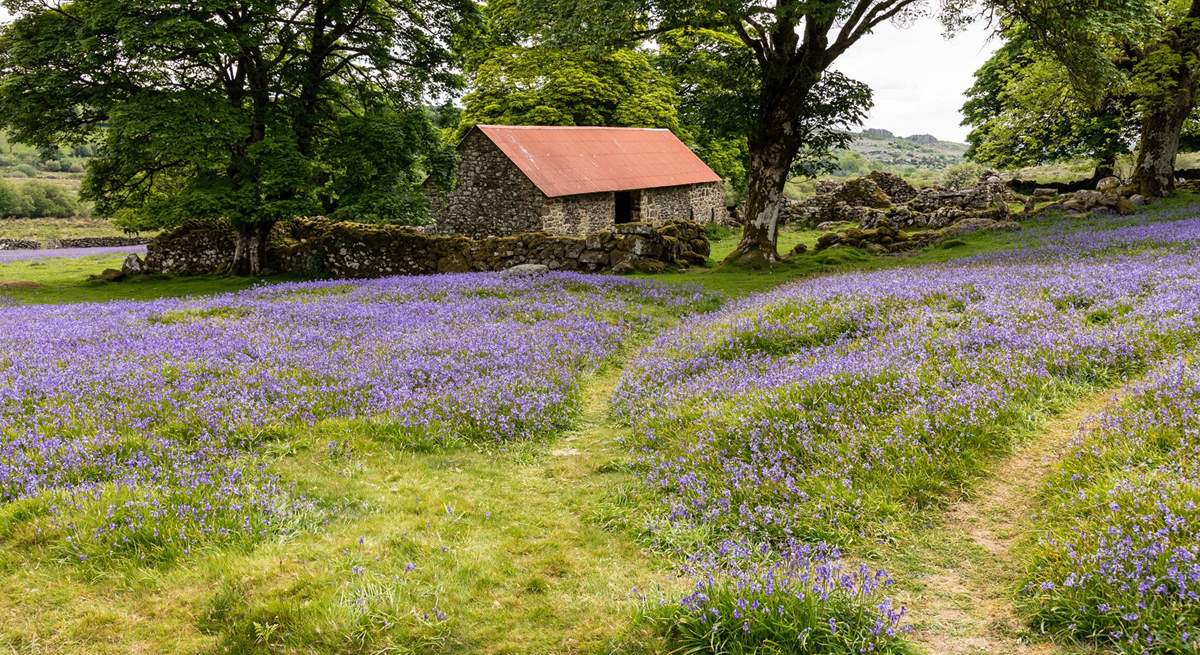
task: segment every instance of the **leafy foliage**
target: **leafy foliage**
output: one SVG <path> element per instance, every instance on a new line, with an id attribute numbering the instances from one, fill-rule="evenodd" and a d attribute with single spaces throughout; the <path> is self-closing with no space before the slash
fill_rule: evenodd
<path id="1" fill-rule="evenodd" d="M 0 217 L 41 218 L 62 218 L 76 216 L 80 211 L 79 202 L 62 186 L 47 182 L 33 181 L 13 183 L 0 179 Z"/>
<path id="2" fill-rule="evenodd" d="M 1200 58 L 1195 54 L 1200 45 L 1200 0 L 1071 0 L 1060 3 L 1047 3 L 1036 0 L 993 0 L 1011 26 L 1026 30 L 1045 56 L 1055 61 L 1068 72 L 1066 78 L 1080 96 L 1091 100 L 1092 106 L 1103 109 L 1115 88 L 1119 94 L 1129 94 L 1119 111 L 1108 108 L 1105 115 L 1118 123 L 1124 110 L 1135 116 L 1140 128 L 1138 155 L 1133 181 L 1142 194 L 1154 196 L 1172 192 L 1175 182 L 1174 168 L 1181 135 L 1194 111 L 1200 87 Z"/>
<path id="3" fill-rule="evenodd" d="M 967 139 L 971 146 L 966 156 L 976 161 L 1004 168 L 1018 168 L 1077 158 L 1091 158 L 1110 165 L 1116 156 L 1127 152 L 1135 137 L 1136 125 L 1128 99 L 1123 93 L 1111 90 L 1096 102 L 1080 93 L 1072 83 L 1069 69 L 1057 59 L 1039 50 L 1031 41 L 1025 30 L 1014 29 L 1008 40 L 978 71 L 963 108 L 964 123 L 974 127 Z"/>
<path id="4" fill-rule="evenodd" d="M 653 68 L 647 53 L 628 49 L 599 54 L 586 51 L 544 46 L 527 47 L 514 45 L 494 48 L 474 73 L 471 92 L 465 96 L 459 135 L 476 124 L 586 125 L 668 128 L 677 131 L 680 127 L 675 92 L 668 79 Z"/>
<path id="5" fill-rule="evenodd" d="M 415 187 L 427 170 L 444 167 L 446 158 L 421 106 L 425 94 L 455 88 L 450 46 L 475 14 L 469 0 L 330 0 L 318 3 L 266 0 L 193 3 L 147 2 L 131 5 L 110 0 L 80 0 L 63 4 L 10 0 L 5 4 L 17 19 L 0 31 L 0 121 L 21 141 L 49 148 L 59 143 L 100 142 L 82 194 L 129 227 L 159 227 L 195 217 L 220 217 L 243 230 L 261 230 L 280 217 L 316 212 L 392 219 L 418 216 Z M 375 187 L 371 194 L 348 191 L 365 184 Z"/>
<path id="6" fill-rule="evenodd" d="M 950 189 L 964 189 L 976 186 L 987 169 L 974 162 L 964 162 L 946 168 L 942 173 L 941 180 L 941 185 Z"/>

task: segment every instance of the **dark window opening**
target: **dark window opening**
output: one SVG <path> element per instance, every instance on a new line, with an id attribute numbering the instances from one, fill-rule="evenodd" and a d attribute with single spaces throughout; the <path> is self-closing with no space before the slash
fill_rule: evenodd
<path id="1" fill-rule="evenodd" d="M 629 223 L 634 221 L 635 212 L 634 201 L 632 192 L 626 191 L 615 192 L 615 223 L 620 224 Z"/>

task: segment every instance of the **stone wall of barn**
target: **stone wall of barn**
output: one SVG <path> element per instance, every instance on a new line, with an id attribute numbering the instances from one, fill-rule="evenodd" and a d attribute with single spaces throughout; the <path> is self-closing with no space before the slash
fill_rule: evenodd
<path id="1" fill-rule="evenodd" d="M 613 193 L 607 192 L 555 198 L 551 198 L 546 201 L 542 227 L 545 232 L 557 235 L 584 236 L 612 229 L 615 223 L 615 202 Z"/>
<path id="2" fill-rule="evenodd" d="M 701 184 L 641 190 L 641 220 L 652 224 L 659 225 L 672 221 L 690 221 L 703 224 L 722 221 L 726 211 L 723 187 L 721 183 Z"/>
<path id="3" fill-rule="evenodd" d="M 464 235 L 475 238 L 510 235 L 542 229 L 546 199 L 539 189 L 520 171 L 488 137 L 478 130 L 471 130 L 458 148 L 459 158 L 455 188 L 451 191 L 430 193 L 431 209 L 439 233 Z"/>

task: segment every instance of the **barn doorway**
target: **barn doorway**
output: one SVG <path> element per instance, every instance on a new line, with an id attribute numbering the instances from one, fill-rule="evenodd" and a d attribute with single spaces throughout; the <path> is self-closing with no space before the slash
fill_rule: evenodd
<path id="1" fill-rule="evenodd" d="M 615 193 L 615 224 L 622 224 L 634 222 L 635 218 L 637 212 L 633 192 L 627 191 L 619 191 Z"/>

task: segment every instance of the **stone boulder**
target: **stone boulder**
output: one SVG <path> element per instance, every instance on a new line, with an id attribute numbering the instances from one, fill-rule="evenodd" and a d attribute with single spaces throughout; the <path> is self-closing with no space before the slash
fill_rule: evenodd
<path id="1" fill-rule="evenodd" d="M 1098 181 L 1096 185 L 1095 190 L 1103 194 L 1109 194 L 1118 192 L 1122 185 L 1120 179 L 1113 177 L 1107 177 Z"/>
<path id="2" fill-rule="evenodd" d="M 941 229 L 937 236 L 941 238 L 951 238 L 981 232 L 1016 231 L 1021 230 L 1021 225 L 1015 221 L 1007 220 L 999 220 L 977 217 L 973 217 L 960 221 Z"/>
<path id="3" fill-rule="evenodd" d="M 121 270 L 108 268 L 103 270 L 97 275 L 88 276 L 91 281 L 113 282 L 121 281 L 127 277 L 126 273 Z"/>
<path id="4" fill-rule="evenodd" d="M 145 266 L 141 258 L 136 253 L 131 253 L 124 260 L 121 270 L 127 275 L 137 275 L 145 272 Z"/>
<path id="5" fill-rule="evenodd" d="M 548 273 L 550 269 L 547 265 L 541 264 L 521 264 L 509 268 L 503 271 L 500 275 L 508 277 L 533 276 L 542 275 Z"/>
<path id="6" fill-rule="evenodd" d="M 907 202 L 916 196 L 918 190 L 897 174 L 879 171 L 870 172 L 866 177 L 875 183 L 889 198 L 893 204 L 899 204 Z"/>
<path id="7" fill-rule="evenodd" d="M 868 229 L 853 228 L 838 232 L 824 234 L 819 237 L 816 248 L 819 251 L 838 246 L 848 246 L 873 251 L 880 249 L 887 252 L 898 252 L 909 249 L 910 237 L 899 230 L 887 227 Z"/>
<path id="8" fill-rule="evenodd" d="M 832 195 L 838 200 L 852 207 L 863 207 L 877 209 L 889 209 L 893 205 L 892 200 L 886 192 L 872 179 L 868 177 L 863 177 L 850 180 L 841 185 Z"/>

